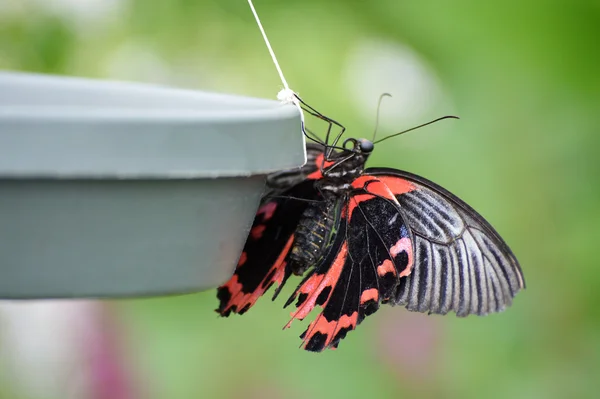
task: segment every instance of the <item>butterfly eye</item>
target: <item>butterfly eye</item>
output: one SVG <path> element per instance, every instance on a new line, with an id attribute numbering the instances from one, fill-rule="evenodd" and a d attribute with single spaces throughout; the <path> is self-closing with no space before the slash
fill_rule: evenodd
<path id="1" fill-rule="evenodd" d="M 369 153 L 373 151 L 374 147 L 374 145 L 372 141 L 366 139 L 362 139 L 359 141 L 359 145 L 360 149 L 363 153 Z"/>

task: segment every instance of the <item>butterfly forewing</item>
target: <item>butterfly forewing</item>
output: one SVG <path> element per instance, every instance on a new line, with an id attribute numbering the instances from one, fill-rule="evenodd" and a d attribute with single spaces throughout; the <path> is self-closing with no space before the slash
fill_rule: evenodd
<path id="1" fill-rule="evenodd" d="M 409 183 L 414 189 L 395 191 L 395 197 L 414 237 L 415 266 L 413 271 L 407 278 L 400 280 L 393 303 L 403 305 L 412 311 L 444 314 L 453 310 L 459 317 L 474 314 L 482 315 L 500 311 L 509 306 L 517 292 L 525 286 L 520 266 L 508 246 L 486 220 L 460 199 L 441 187 L 423 178 L 406 172 L 384 168 L 366 169 L 366 174 L 387 182 L 389 186 L 405 187 Z"/>

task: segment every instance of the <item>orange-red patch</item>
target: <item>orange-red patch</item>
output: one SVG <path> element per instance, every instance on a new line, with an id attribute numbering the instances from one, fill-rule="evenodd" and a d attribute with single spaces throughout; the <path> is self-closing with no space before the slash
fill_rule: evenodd
<path id="1" fill-rule="evenodd" d="M 386 259 L 382 264 L 377 267 L 377 271 L 378 275 L 382 277 L 386 275 L 387 273 L 391 273 L 396 274 L 396 269 L 392 261 L 388 259 Z"/>
<path id="2" fill-rule="evenodd" d="M 362 175 L 354 180 L 352 183 L 352 187 L 355 189 L 360 189 L 364 188 L 364 187 L 367 182 L 376 181 L 378 180 L 377 177 L 368 175 Z"/>
<path id="3" fill-rule="evenodd" d="M 321 307 L 325 307 L 341 274 L 347 255 L 348 249 L 345 241 L 327 273 L 322 275 L 313 274 L 298 290 L 299 293 L 303 293 L 308 295 L 307 299 L 304 302 L 296 311 L 291 313 L 291 320 L 286 324 L 285 328 L 290 327 L 293 320 L 297 319 L 301 320 L 305 318 L 316 305 L 316 301 L 319 295 L 327 286 L 331 286 L 332 289 L 327 299 Z"/>
<path id="4" fill-rule="evenodd" d="M 257 240 L 261 238 L 266 228 L 266 226 L 262 224 L 260 225 L 258 225 L 252 228 L 250 232 L 250 236 L 255 240 Z"/>
<path id="5" fill-rule="evenodd" d="M 242 252 L 242 253 L 239 260 L 238 261 L 237 267 L 239 267 L 243 265 L 247 260 L 247 256 L 246 252 Z"/>
<path id="6" fill-rule="evenodd" d="M 317 319 L 311 322 L 307 330 L 308 332 L 305 337 L 303 346 L 305 349 L 307 345 L 312 337 L 317 333 L 328 335 L 324 345 L 325 348 L 331 345 L 337 333 L 344 328 L 354 329 L 356 327 L 358 318 L 358 312 L 353 312 L 350 316 L 346 315 L 342 315 L 339 320 L 333 320 L 329 322 L 320 314 Z"/>
<path id="7" fill-rule="evenodd" d="M 270 284 L 265 283 L 266 277 L 261 282 L 255 291 L 245 294 L 242 290 L 242 285 L 238 280 L 238 275 L 234 274 L 230 280 L 221 287 L 227 287 L 231 295 L 231 298 L 221 313 L 225 313 L 234 306 L 236 307 L 236 311 L 238 311 L 249 305 L 250 307 L 254 305 L 260 296 L 262 296 Z M 279 256 L 267 273 L 266 276 L 269 276 L 274 269 L 275 271 L 269 281 L 273 281 L 279 285 L 282 283 L 285 273 L 286 262 L 284 260 L 292 245 L 294 236 L 292 234 Z M 245 254 L 243 252 L 240 262 L 241 262 L 243 257 L 246 262 Z"/>
<path id="8" fill-rule="evenodd" d="M 389 187 L 382 181 L 380 181 L 378 177 L 368 175 L 364 175 L 359 177 L 352 182 L 352 187 L 358 190 L 365 189 L 368 194 L 360 194 L 352 196 L 349 208 L 348 217 L 351 218 L 353 212 L 360 202 L 366 201 L 376 197 L 380 197 L 389 199 L 393 201 L 396 201 L 395 195 Z"/>
<path id="9" fill-rule="evenodd" d="M 361 202 L 369 200 L 376 197 L 370 194 L 359 194 L 350 197 L 347 219 L 350 220 L 355 209 Z M 342 215 L 346 216 L 344 211 Z"/>
<path id="10" fill-rule="evenodd" d="M 267 221 L 272 218 L 273 215 L 277 207 L 277 203 L 275 202 L 269 202 L 261 206 L 257 212 L 257 216 L 263 214 L 264 216 L 262 220 Z"/>
<path id="11" fill-rule="evenodd" d="M 393 194 L 396 195 L 407 193 L 416 189 L 417 187 L 411 182 L 407 180 L 398 177 L 390 176 L 378 176 L 377 179 L 384 183 Z M 369 186 L 369 191 L 371 191 L 370 188 L 372 186 Z"/>
<path id="12" fill-rule="evenodd" d="M 367 186 L 366 190 L 369 192 L 382 197 L 389 198 L 393 197 L 389 194 L 398 195 L 403 194 L 415 190 L 417 187 L 412 182 L 398 177 L 390 176 L 381 176 L 363 175 L 353 181 L 352 184 L 353 188 L 357 189 L 361 189 Z"/>
<path id="13" fill-rule="evenodd" d="M 362 292 L 360 299 L 360 304 L 363 304 L 371 300 L 375 301 L 377 302 L 379 298 L 379 292 L 376 288 L 372 288 Z"/>
<path id="14" fill-rule="evenodd" d="M 316 180 L 321 179 L 323 176 L 321 170 L 322 166 L 324 170 L 325 169 L 335 163 L 335 161 L 326 161 L 323 163 L 324 158 L 324 154 L 319 154 L 321 155 L 318 155 L 315 161 L 316 167 L 317 165 L 317 170 L 307 176 L 307 179 L 311 179 Z"/>

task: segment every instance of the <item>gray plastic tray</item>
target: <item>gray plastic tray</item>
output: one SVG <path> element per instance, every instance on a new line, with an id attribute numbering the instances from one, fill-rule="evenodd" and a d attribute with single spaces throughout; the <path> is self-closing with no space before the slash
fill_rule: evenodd
<path id="1" fill-rule="evenodd" d="M 303 165 L 305 157 L 299 114 L 295 107 L 268 100 L 156 87 L 139 84 L 0 72 L 0 298 L 98 297 L 131 296 L 188 292 L 214 287 L 227 279 L 235 267 L 264 186 L 264 175 L 271 171 Z"/>

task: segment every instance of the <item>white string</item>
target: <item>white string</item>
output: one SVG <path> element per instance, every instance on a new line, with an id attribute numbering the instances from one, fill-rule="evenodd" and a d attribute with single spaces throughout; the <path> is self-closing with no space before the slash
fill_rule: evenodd
<path id="1" fill-rule="evenodd" d="M 258 25 L 266 45 L 277 70 L 281 80 L 284 87 L 277 95 L 277 99 L 285 103 L 290 103 L 295 104 L 298 108 L 300 112 L 302 124 L 302 128 L 304 131 L 304 115 L 297 97 L 295 92 L 291 90 L 286 80 L 275 55 L 259 17 L 253 5 L 252 0 L 248 0 L 249 5 Z"/>
<path id="2" fill-rule="evenodd" d="M 281 69 L 278 62 L 274 52 L 271 46 L 265 31 L 258 15 L 251 0 L 248 0 L 251 10 L 255 18 L 257 23 L 273 61 L 278 72 L 281 80 L 283 84 L 285 90 L 289 90 L 289 87 Z"/>
<path id="3" fill-rule="evenodd" d="M 257 23 L 272 59 L 274 63 L 284 87 L 277 95 L 278 100 L 285 104 L 291 103 L 295 105 L 299 111 L 301 122 L 302 138 L 304 146 L 306 145 L 305 138 L 306 134 L 305 129 L 305 123 L 304 114 L 296 93 L 289 87 L 275 55 L 259 17 L 253 5 L 252 0 L 248 0 L 249 5 Z M 304 162 L 306 163 L 306 151 Z"/>

